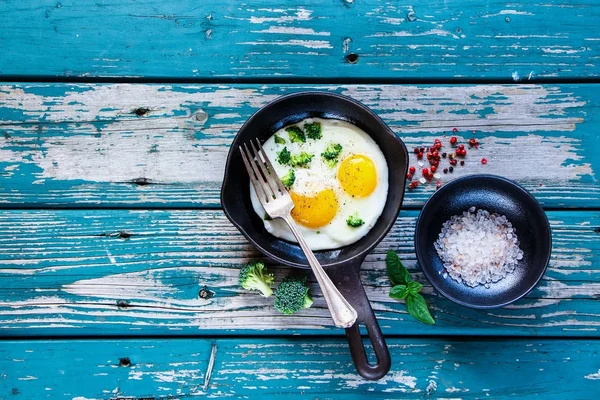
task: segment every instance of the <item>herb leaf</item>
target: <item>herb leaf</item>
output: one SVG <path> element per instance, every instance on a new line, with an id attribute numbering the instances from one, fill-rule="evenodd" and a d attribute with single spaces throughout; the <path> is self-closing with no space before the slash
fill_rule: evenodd
<path id="1" fill-rule="evenodd" d="M 418 282 L 414 281 L 412 281 L 408 283 L 407 288 L 410 293 L 414 295 L 418 294 L 422 289 L 423 287 L 423 285 Z"/>
<path id="2" fill-rule="evenodd" d="M 407 299 L 405 298 L 410 294 L 406 285 L 395 285 L 391 290 L 389 294 L 389 297 L 399 300 Z"/>
<path id="3" fill-rule="evenodd" d="M 422 295 L 418 294 L 410 294 L 406 299 L 406 307 L 409 314 L 419 321 L 426 324 L 435 324 L 435 322 L 429 311 L 428 307 Z"/>
<path id="4" fill-rule="evenodd" d="M 393 286 L 389 293 L 389 297 L 400 300 L 405 300 L 407 312 L 416 319 L 421 322 L 427 324 L 435 324 L 435 321 L 431 315 L 426 302 L 422 295 L 418 293 L 422 290 L 423 285 L 418 282 L 412 280 L 410 274 L 406 269 L 396 254 L 390 250 L 386 256 L 386 266 L 388 276 Z"/>
<path id="5" fill-rule="evenodd" d="M 396 254 L 391 249 L 386 256 L 386 261 L 387 273 L 392 285 L 407 285 L 411 280 L 410 273 L 406 269 Z"/>

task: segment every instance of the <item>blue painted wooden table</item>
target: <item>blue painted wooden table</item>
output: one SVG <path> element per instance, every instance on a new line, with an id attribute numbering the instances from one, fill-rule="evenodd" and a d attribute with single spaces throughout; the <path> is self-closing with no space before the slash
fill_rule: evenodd
<path id="1" fill-rule="evenodd" d="M 266 0 L 216 3 L 145 1 L 4 0 L 0 10 L 0 399 L 66 399 L 285 398 L 490 398 L 597 399 L 600 395 L 600 211 L 600 110 L 600 3 L 551 0 L 541 3 L 522 2 L 435 0 L 423 5 L 371 0 L 307 1 L 298 6 Z M 482 146 L 451 177 L 483 172 L 503 175 L 524 185 L 544 205 L 553 230 L 553 254 L 545 277 L 527 297 L 502 309 L 478 311 L 458 306 L 438 295 L 425 280 L 416 264 L 412 238 L 419 209 L 434 190 L 432 186 L 408 192 L 394 229 L 366 259 L 361 276 L 392 353 L 392 370 L 382 381 L 370 382 L 356 376 L 342 331 L 333 327 L 320 292 L 313 281 L 314 306 L 291 317 L 276 313 L 269 300 L 238 288 L 238 268 L 259 255 L 227 220 L 220 209 L 219 193 L 226 153 L 240 125 L 260 107 L 280 95 L 303 90 L 323 90 L 348 95 L 373 108 L 410 148 L 430 142 L 456 127 L 461 141 L 476 136 Z M 383 260 L 387 249 L 395 250 L 424 289 L 437 324 L 424 326 L 407 315 L 403 304 L 390 298 Z M 291 271 L 269 262 L 279 280 Z"/>

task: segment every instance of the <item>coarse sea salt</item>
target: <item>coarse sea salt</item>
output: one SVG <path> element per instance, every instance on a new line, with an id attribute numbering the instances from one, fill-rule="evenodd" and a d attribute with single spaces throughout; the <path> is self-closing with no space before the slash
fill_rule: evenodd
<path id="1" fill-rule="evenodd" d="M 491 283 L 497 282 L 514 271 L 518 263 L 523 257 L 523 252 L 519 247 L 519 242 L 515 229 L 505 216 L 472 207 L 461 215 L 454 216 L 444 223 L 438 239 L 434 245 L 443 263 L 446 273 L 453 279 L 472 287 L 483 285 L 488 288 Z"/>

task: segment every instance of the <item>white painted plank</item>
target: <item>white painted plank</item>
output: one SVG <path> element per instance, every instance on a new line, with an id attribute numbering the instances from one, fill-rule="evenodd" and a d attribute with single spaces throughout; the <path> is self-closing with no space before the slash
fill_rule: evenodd
<path id="1" fill-rule="evenodd" d="M 444 180 L 474 173 L 494 173 L 516 180 L 530 190 L 543 204 L 553 207 L 592 207 L 600 205 L 600 189 L 595 173 L 598 156 L 592 150 L 599 138 L 598 127 L 596 85 L 506 85 L 420 86 L 367 85 L 271 86 L 250 85 L 216 86 L 188 85 L 149 85 L 26 84 L 0 86 L 1 119 L 0 138 L 0 203 L 6 206 L 30 205 L 160 207 L 218 207 L 220 186 L 229 145 L 240 126 L 257 109 L 280 95 L 301 90 L 332 91 L 353 97 L 375 110 L 404 141 L 409 149 L 431 143 L 437 137 L 449 136 L 454 127 L 461 142 L 475 136 L 481 144 L 480 149 L 469 152 L 466 165 Z M 405 205 L 420 206 L 434 190 L 432 185 L 406 194 Z M 485 166 L 479 162 L 484 156 L 489 160 Z M 418 161 L 411 154 L 411 163 L 416 166 Z"/>

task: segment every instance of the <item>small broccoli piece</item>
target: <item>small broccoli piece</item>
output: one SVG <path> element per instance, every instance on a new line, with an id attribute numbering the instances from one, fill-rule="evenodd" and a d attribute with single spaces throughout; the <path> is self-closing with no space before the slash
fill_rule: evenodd
<path id="1" fill-rule="evenodd" d="M 278 155 L 277 159 L 279 163 L 284 165 L 289 163 L 290 161 L 291 155 L 286 146 L 278 153 Z"/>
<path id="2" fill-rule="evenodd" d="M 322 132 L 321 125 L 318 121 L 313 123 L 307 124 L 304 125 L 304 130 L 306 131 L 306 135 L 311 139 L 320 139 L 322 136 Z"/>
<path id="3" fill-rule="evenodd" d="M 276 134 L 274 136 L 274 140 L 276 144 L 286 144 L 286 143 L 285 139 L 280 136 Z"/>
<path id="4" fill-rule="evenodd" d="M 364 220 L 360 218 L 359 219 L 358 213 L 354 213 L 354 214 L 348 217 L 346 221 L 348 226 L 353 227 L 359 227 L 363 225 L 364 224 Z"/>
<path id="5" fill-rule="evenodd" d="M 339 144 L 329 144 L 323 153 L 321 153 L 322 157 L 323 157 L 330 168 L 333 168 L 338 162 L 338 158 L 342 150 L 342 146 Z"/>
<path id="6" fill-rule="evenodd" d="M 342 150 L 342 146 L 339 144 L 329 144 L 321 155 L 327 160 L 334 160 L 338 157 Z"/>
<path id="7" fill-rule="evenodd" d="M 274 305 L 275 309 L 284 314 L 292 314 L 301 310 L 302 309 L 311 307 L 313 301 L 309 293 L 309 288 L 307 284 L 307 279 L 306 275 L 302 275 L 298 276 L 293 276 L 285 278 L 279 285 L 276 290 Z"/>
<path id="8" fill-rule="evenodd" d="M 308 165 L 312 159 L 314 155 L 304 152 L 299 153 L 301 154 L 296 155 L 292 155 L 290 159 L 290 164 L 295 167 L 304 167 Z"/>
<path id="9" fill-rule="evenodd" d="M 284 186 L 288 189 L 290 189 L 294 183 L 295 179 L 295 173 L 293 169 L 290 169 L 288 173 L 285 176 L 281 177 L 281 180 Z"/>
<path id="10" fill-rule="evenodd" d="M 240 270 L 239 281 L 240 286 L 248 290 L 257 290 L 261 292 L 263 297 L 268 297 L 272 295 L 272 291 L 271 286 L 274 282 L 274 276 L 272 273 L 268 273 L 263 262 L 253 261 Z"/>
<path id="11" fill-rule="evenodd" d="M 285 128 L 289 135 L 290 141 L 293 143 L 297 142 L 302 143 L 306 142 L 306 137 L 304 133 L 299 127 L 295 126 L 292 126 Z"/>
<path id="12" fill-rule="evenodd" d="M 338 161 L 338 159 L 334 159 L 332 160 L 325 160 L 326 164 L 330 167 L 328 168 L 333 168 L 337 165 Z"/>

